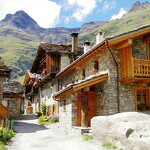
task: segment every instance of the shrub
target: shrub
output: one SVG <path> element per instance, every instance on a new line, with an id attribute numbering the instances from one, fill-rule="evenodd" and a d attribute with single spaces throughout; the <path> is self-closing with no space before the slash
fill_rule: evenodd
<path id="1" fill-rule="evenodd" d="M 47 109 L 46 104 L 45 102 L 42 102 L 41 107 L 42 116 L 43 114 L 45 117 L 46 113 L 46 107 Z"/>
<path id="2" fill-rule="evenodd" d="M 39 116 L 38 117 L 42 116 L 42 112 L 40 111 L 39 111 L 35 113 Z"/>
<path id="3" fill-rule="evenodd" d="M 38 120 L 38 121 L 40 125 L 44 125 L 44 122 L 48 122 L 47 116 L 45 115 L 43 115 L 39 117 Z"/>
<path id="4" fill-rule="evenodd" d="M 50 122 L 53 123 L 59 122 L 59 120 L 58 116 L 53 116 L 51 117 L 50 118 Z"/>
<path id="5" fill-rule="evenodd" d="M 5 148 L 4 143 L 0 141 L 0 150 L 7 150 L 7 148 Z"/>
<path id="6" fill-rule="evenodd" d="M 5 128 L 2 129 L 4 130 L 0 130 L 0 141 L 1 141 L 6 144 L 7 141 L 11 139 L 11 138 L 15 136 L 15 132 L 12 130 L 8 130 Z"/>
<path id="7" fill-rule="evenodd" d="M 59 120 L 57 116 L 47 117 L 47 115 L 43 115 L 39 117 L 38 121 L 40 125 L 48 125 L 58 122 Z"/>

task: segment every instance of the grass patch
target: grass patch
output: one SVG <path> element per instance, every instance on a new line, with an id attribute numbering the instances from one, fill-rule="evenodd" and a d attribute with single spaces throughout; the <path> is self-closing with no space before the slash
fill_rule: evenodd
<path id="1" fill-rule="evenodd" d="M 8 142 L 12 137 L 14 137 L 16 133 L 12 130 L 9 130 L 5 128 L 4 127 L 2 131 L 2 128 L 0 128 L 0 141 L 4 143 L 5 145 L 7 141 Z"/>
<path id="2" fill-rule="evenodd" d="M 6 149 L 5 145 L 11 138 L 15 136 L 16 133 L 12 130 L 9 130 L 5 128 L 4 127 L 2 131 L 2 127 L 0 127 L 0 150 L 7 150 L 7 147 Z"/>
<path id="3" fill-rule="evenodd" d="M 7 150 L 7 147 L 6 149 L 4 143 L 0 141 L 0 150 Z"/>
<path id="4" fill-rule="evenodd" d="M 81 135 L 83 136 L 83 139 L 87 141 L 93 139 L 92 135 L 85 134 Z"/>
<path id="5" fill-rule="evenodd" d="M 113 144 L 109 142 L 105 143 L 102 145 L 102 146 L 108 149 L 118 149 L 116 148 L 118 147 Z"/>
<path id="6" fill-rule="evenodd" d="M 44 125 L 45 126 L 58 122 L 59 120 L 57 116 L 48 117 L 45 115 L 46 116 L 43 115 L 39 117 L 38 122 L 40 125 Z"/>

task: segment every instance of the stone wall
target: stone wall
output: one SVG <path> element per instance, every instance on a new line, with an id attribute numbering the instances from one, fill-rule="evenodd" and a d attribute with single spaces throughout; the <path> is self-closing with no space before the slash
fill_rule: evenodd
<path id="1" fill-rule="evenodd" d="M 116 67 L 112 57 L 109 52 L 108 50 L 101 52 L 99 59 L 99 70 L 102 71 L 109 69 L 108 73 L 108 79 L 105 81 L 101 83 L 97 84 L 96 88 L 97 100 L 97 114 L 100 115 L 108 115 L 118 113 L 117 91 L 117 76 Z M 120 59 L 120 55 L 118 51 L 115 51 L 115 49 L 111 49 L 112 52 L 114 56 L 117 61 L 119 69 L 119 90 L 120 108 L 120 112 L 135 111 L 134 94 L 134 92 L 133 85 L 136 86 L 136 84 L 130 84 L 124 85 L 126 84 L 121 84 L 121 76 Z"/>
<path id="2" fill-rule="evenodd" d="M 142 59 L 147 59 L 146 48 L 146 43 L 143 43 L 143 37 L 140 37 L 140 38 L 133 40 L 132 49 L 132 53 L 133 57 L 139 59 L 137 58 Z"/>
<path id="3" fill-rule="evenodd" d="M 94 57 L 99 57 L 98 61 L 99 63 L 99 71 L 106 71 L 108 74 L 108 79 L 96 85 L 96 90 L 97 110 L 97 115 L 103 116 L 104 115 L 109 115 L 118 113 L 117 89 L 117 72 L 116 65 L 109 51 L 110 50 L 106 50 Z M 135 111 L 135 97 L 134 92 L 135 92 L 133 88 L 135 86 L 150 86 L 147 84 L 138 84 L 134 83 L 128 84 L 122 84 L 121 81 L 121 73 L 120 56 L 120 52 L 115 50 L 114 48 L 110 48 L 118 64 L 119 74 L 119 91 L 120 108 L 120 112 L 130 112 Z M 71 95 L 69 95 L 66 100 L 66 111 L 62 113 L 65 116 L 60 119 L 60 123 L 62 121 L 63 125 L 66 126 L 70 127 L 77 124 L 76 123 L 75 119 L 73 119 L 74 115 L 75 117 L 77 116 L 76 105 L 76 98 L 74 98 L 74 102 L 73 100 L 72 102 Z M 91 59 L 86 62 L 87 63 L 82 65 L 82 68 L 73 71 L 65 76 L 65 77 L 62 81 L 62 86 L 70 84 L 73 79 L 75 79 L 81 80 L 80 76 L 82 75 L 82 70 L 84 67 L 85 71 L 85 77 L 91 76 L 92 72 L 92 68 L 94 65 L 94 59 Z M 144 58 L 145 56 L 146 48 L 145 50 L 145 45 L 142 40 L 142 38 L 140 38 L 133 41 L 133 46 L 132 44 L 133 53 L 133 57 L 138 58 Z M 137 46 L 140 46 L 140 54 L 134 52 L 137 48 Z M 63 108 L 63 101 L 61 101 L 60 108 Z M 62 112 L 60 109 L 60 113 Z M 65 124 L 63 123 L 66 122 Z"/>
<path id="4" fill-rule="evenodd" d="M 39 94 L 37 93 L 35 94 L 34 95 L 34 104 L 32 104 L 33 106 L 33 113 L 35 113 L 39 111 L 40 107 L 39 104 L 40 106 L 39 101 L 40 103 L 39 98 Z"/>
<path id="5" fill-rule="evenodd" d="M 47 108 L 48 106 L 47 112 L 49 115 L 53 114 L 53 105 L 55 105 L 56 109 L 56 113 L 54 114 L 58 114 L 58 102 L 54 100 L 52 96 L 53 96 L 53 95 L 57 90 L 58 86 L 57 85 L 57 81 L 58 80 L 54 79 L 50 81 L 44 84 L 43 84 L 41 93 L 42 97 L 41 98 L 41 102 L 44 101 L 45 101 Z"/>
<path id="6" fill-rule="evenodd" d="M 20 117 L 20 109 L 21 99 L 14 98 L 8 99 L 9 98 L 4 98 L 5 101 L 8 101 L 8 106 L 7 106 L 10 112 L 10 118 L 12 119 L 16 119 Z"/>
<path id="7" fill-rule="evenodd" d="M 100 98 L 100 102 L 98 99 L 98 106 L 99 106 L 98 110 L 100 110 L 99 113 L 99 115 L 104 115 L 116 113 L 118 112 L 117 107 L 117 80 L 116 76 L 117 76 L 115 63 L 114 62 L 111 55 L 107 52 L 105 50 L 100 56 L 100 62 L 99 66 L 105 68 L 109 68 L 109 76 L 108 80 L 101 85 L 97 86 L 97 95 L 99 100 Z M 121 84 L 121 76 L 120 59 L 120 55 L 119 51 L 114 50 L 116 49 L 111 48 L 111 50 L 114 56 L 117 61 L 119 69 L 119 90 L 120 108 L 120 112 L 124 112 L 135 111 L 135 104 L 134 100 L 135 98 L 134 91 L 133 87 L 140 86 L 150 86 L 147 84 L 138 84 L 134 83 L 128 84 Z M 133 41 L 132 49 L 133 57 L 142 59 L 146 58 L 146 46 L 144 42 L 143 44 L 143 40 L 142 38 L 138 38 Z M 103 96 L 104 98 L 104 103 L 105 103 L 103 107 L 100 106 L 101 100 Z M 99 91 L 104 91 L 103 95 L 99 93 Z"/>
<path id="8" fill-rule="evenodd" d="M 60 71 L 64 70 L 70 63 L 70 59 L 69 59 L 68 55 L 64 54 L 61 54 L 60 65 Z"/>
<path id="9" fill-rule="evenodd" d="M 72 93 L 72 94 L 66 97 L 66 99 L 60 101 L 59 106 L 59 119 L 61 131 L 62 129 L 65 133 L 72 132 L 72 126 L 75 126 L 76 124 L 76 118 L 77 120 L 76 113 L 77 113 L 76 110 L 76 93 Z"/>

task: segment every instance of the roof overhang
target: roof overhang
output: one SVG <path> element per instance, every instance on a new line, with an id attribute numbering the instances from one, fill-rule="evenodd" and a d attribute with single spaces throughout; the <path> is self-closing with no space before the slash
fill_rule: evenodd
<path id="1" fill-rule="evenodd" d="M 75 92 L 86 87 L 89 87 L 95 85 L 104 81 L 107 80 L 108 76 L 108 74 L 102 74 L 104 75 L 97 76 L 90 79 L 88 79 L 79 83 L 75 84 L 72 84 L 67 87 L 66 88 L 59 91 L 58 93 L 54 94 L 53 98 L 56 100 L 59 100 L 64 98 L 69 94 L 73 92 Z"/>
<path id="2" fill-rule="evenodd" d="M 118 44 L 124 41 L 127 41 L 129 39 L 133 39 L 146 34 L 150 33 L 150 25 L 144 25 L 146 26 L 142 26 L 133 30 L 125 32 L 121 34 L 114 36 L 111 37 L 106 39 L 100 43 L 91 48 L 89 51 L 82 55 L 76 60 L 73 62 L 67 67 L 62 71 L 57 74 L 56 77 L 61 78 L 63 77 L 70 72 L 79 66 L 80 66 L 86 62 L 86 61 L 98 54 L 107 49 L 106 42 L 107 41 L 108 41 L 109 47 L 114 47 Z M 125 42 L 125 44 L 131 44 L 126 42 Z"/>

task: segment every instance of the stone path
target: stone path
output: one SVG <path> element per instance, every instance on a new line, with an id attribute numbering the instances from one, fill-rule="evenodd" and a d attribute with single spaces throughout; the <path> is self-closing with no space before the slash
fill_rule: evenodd
<path id="1" fill-rule="evenodd" d="M 86 141 L 81 137 L 83 136 L 65 134 L 60 131 L 59 127 L 59 123 L 54 124 L 44 127 L 46 126 L 41 126 L 37 124 L 37 120 L 36 116 L 32 115 L 24 115 L 22 119 L 23 120 L 17 120 L 14 127 L 17 133 L 16 135 L 7 146 L 8 150 L 103 150 L 103 148 L 99 145 L 101 144 L 93 141 L 95 140 Z"/>

